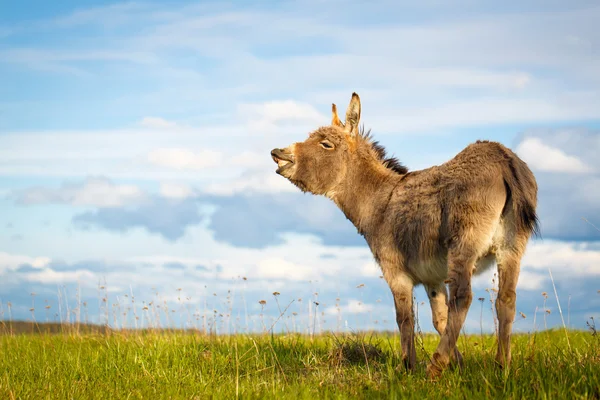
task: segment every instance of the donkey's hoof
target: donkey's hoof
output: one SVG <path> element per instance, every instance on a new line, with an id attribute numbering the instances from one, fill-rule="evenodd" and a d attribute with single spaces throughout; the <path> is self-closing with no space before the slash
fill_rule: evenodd
<path id="1" fill-rule="evenodd" d="M 440 377 L 442 373 L 442 369 L 438 366 L 432 363 L 429 363 L 427 367 L 426 374 L 427 378 L 432 379 L 430 380 L 435 380 Z"/>
<path id="2" fill-rule="evenodd" d="M 444 369 L 446 369 L 450 363 L 450 358 L 441 354 L 436 351 L 433 355 L 427 367 L 427 377 L 431 379 L 435 379 L 441 375 Z"/>

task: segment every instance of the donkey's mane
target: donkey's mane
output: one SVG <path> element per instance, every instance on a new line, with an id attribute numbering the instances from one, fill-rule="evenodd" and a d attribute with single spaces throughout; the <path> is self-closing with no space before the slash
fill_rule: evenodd
<path id="1" fill-rule="evenodd" d="M 359 128 L 359 135 L 366 143 L 370 145 L 375 152 L 380 162 L 387 168 L 399 174 L 403 175 L 408 173 L 408 168 L 401 163 L 396 157 L 386 157 L 386 151 L 384 147 L 378 141 L 374 141 L 371 134 L 371 129 L 365 131 L 364 125 Z"/>

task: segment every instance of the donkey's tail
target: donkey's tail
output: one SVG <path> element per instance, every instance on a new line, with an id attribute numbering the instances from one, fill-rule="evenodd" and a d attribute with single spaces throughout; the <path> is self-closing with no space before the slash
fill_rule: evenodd
<path id="1" fill-rule="evenodd" d="M 539 237 L 540 236 L 539 221 L 536 211 L 537 205 L 537 196 L 538 188 L 536 180 L 532 172 L 524 161 L 509 149 L 505 148 L 506 154 L 508 156 L 507 167 L 504 172 L 504 180 L 508 190 L 507 202 L 512 203 L 518 229 Z"/>

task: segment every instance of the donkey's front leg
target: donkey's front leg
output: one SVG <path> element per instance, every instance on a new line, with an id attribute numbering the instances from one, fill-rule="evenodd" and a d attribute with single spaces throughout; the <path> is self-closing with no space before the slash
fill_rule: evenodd
<path id="1" fill-rule="evenodd" d="M 416 352 L 414 338 L 415 340 L 413 306 L 413 289 L 414 285 L 411 279 L 404 274 L 398 274 L 391 278 L 388 282 L 394 298 L 396 313 L 396 320 L 400 331 L 403 363 L 410 370 L 414 369 L 416 362 Z"/>

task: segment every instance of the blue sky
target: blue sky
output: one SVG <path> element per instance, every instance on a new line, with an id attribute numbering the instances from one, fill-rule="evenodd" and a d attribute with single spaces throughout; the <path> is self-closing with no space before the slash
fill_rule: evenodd
<path id="1" fill-rule="evenodd" d="M 128 325 L 149 321 L 147 304 L 167 304 L 172 311 L 171 323 L 189 325 L 217 315 L 219 329 L 261 329 L 261 316 L 271 322 L 287 304 L 294 301 L 276 329 L 295 323 L 301 328 L 395 329 L 392 298 L 362 238 L 330 200 L 303 194 L 275 173 L 269 150 L 303 139 L 310 131 L 329 122 L 332 101 L 344 108 L 355 90 L 362 98 L 362 120 L 384 146 L 412 170 L 444 162 L 475 139 L 497 140 L 514 149 L 531 166 L 539 182 L 542 239 L 532 240 L 524 257 L 518 291 L 518 310 L 528 316 L 514 324 L 517 331 L 543 327 L 545 291 L 548 327 L 561 323 L 549 274 L 551 270 L 562 306 L 572 327 L 583 329 L 589 316 L 600 317 L 600 233 L 582 218 L 600 227 L 600 44 L 600 8 L 593 2 L 532 1 L 515 5 L 462 0 L 453 2 L 424 1 L 417 5 L 404 2 L 168 2 L 3 2 L 0 6 L 0 231 L 0 299 L 4 318 L 73 319 L 78 296 L 87 304 L 88 319 L 101 323 L 106 316 L 102 299 L 106 294 L 111 312 L 129 303 Z M 475 298 L 485 297 L 483 327 L 494 329 L 487 288 L 494 287 L 491 273 L 474 281 Z M 467 332 L 480 330 L 480 303 L 474 302 L 466 326 Z M 421 329 L 432 330 L 428 303 L 419 306 Z M 422 288 L 415 289 L 419 305 L 425 298 Z"/>

